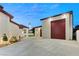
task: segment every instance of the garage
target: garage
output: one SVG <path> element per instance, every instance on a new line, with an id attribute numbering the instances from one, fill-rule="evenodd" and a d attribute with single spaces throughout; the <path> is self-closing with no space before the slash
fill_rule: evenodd
<path id="1" fill-rule="evenodd" d="M 72 20 L 73 16 L 73 12 L 72 11 L 68 11 L 70 12 L 67 12 L 59 14 L 52 16 L 51 16 L 44 18 L 41 19 L 42 23 L 42 38 L 47 39 L 57 39 L 68 40 L 72 40 L 73 32 L 73 20 L 72 22 L 73 18 Z"/>
<path id="2" fill-rule="evenodd" d="M 51 38 L 54 39 L 65 39 L 65 19 L 59 19 L 61 20 L 51 21 Z"/>

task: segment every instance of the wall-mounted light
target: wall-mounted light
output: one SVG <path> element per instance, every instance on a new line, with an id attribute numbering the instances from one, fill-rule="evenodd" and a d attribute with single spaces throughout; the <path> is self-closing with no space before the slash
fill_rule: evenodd
<path id="1" fill-rule="evenodd" d="M 52 18 L 50 16 L 49 21 L 52 21 Z"/>
<path id="2" fill-rule="evenodd" d="M 67 18 L 67 15 L 65 14 L 63 14 L 63 18 Z"/>

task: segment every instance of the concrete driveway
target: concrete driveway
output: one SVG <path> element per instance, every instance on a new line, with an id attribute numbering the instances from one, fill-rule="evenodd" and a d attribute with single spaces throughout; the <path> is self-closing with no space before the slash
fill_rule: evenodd
<path id="1" fill-rule="evenodd" d="M 22 41 L 8 46 L 0 48 L 0 55 L 5 56 L 79 56 L 79 42 L 73 41 L 60 40 L 52 39 L 25 39 L 27 40 L 22 40 Z"/>

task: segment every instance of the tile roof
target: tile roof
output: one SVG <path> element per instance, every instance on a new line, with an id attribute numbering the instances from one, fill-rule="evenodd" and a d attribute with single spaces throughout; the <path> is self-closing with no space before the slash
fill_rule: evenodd
<path id="1" fill-rule="evenodd" d="M 4 11 L 2 6 L 0 4 L 0 12 L 1 12 L 8 16 L 12 19 L 14 17 L 12 15 L 5 11 Z"/>

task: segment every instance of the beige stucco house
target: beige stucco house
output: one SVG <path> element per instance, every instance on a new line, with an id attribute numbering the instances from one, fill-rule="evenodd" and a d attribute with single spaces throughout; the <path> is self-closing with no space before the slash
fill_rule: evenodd
<path id="1" fill-rule="evenodd" d="M 25 26 L 17 23 L 13 21 L 13 16 L 12 15 L 5 11 L 4 10 L 2 6 L 0 6 L 0 38 L 2 38 L 3 34 L 6 34 L 8 38 L 11 38 L 12 36 L 16 36 L 18 39 L 20 35 L 22 37 L 24 35 L 26 35 L 27 37 L 28 33 L 28 27 Z"/>
<path id="2" fill-rule="evenodd" d="M 45 39 L 49 38 L 50 39 L 60 39 L 71 40 L 73 35 L 73 31 L 72 22 L 72 11 L 68 12 L 60 14 L 53 16 L 52 16 L 45 18 L 41 19 L 42 23 L 42 37 Z"/>
<path id="3" fill-rule="evenodd" d="M 9 32 L 10 34 L 9 28 L 10 24 L 10 20 L 14 17 L 8 13 L 5 11 L 4 11 L 2 6 L 0 6 L 0 39 L 2 37 L 5 32 L 9 38 L 10 37 Z"/>

